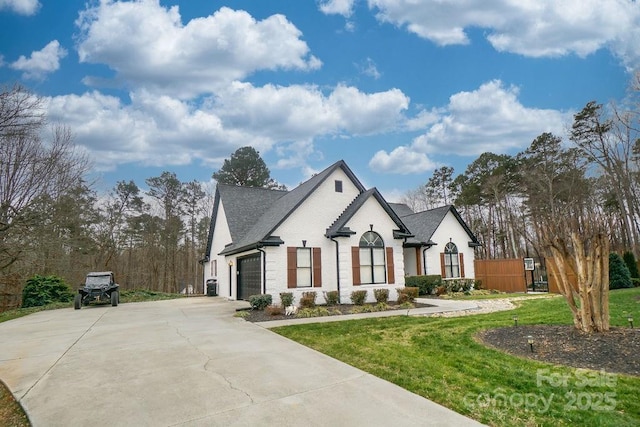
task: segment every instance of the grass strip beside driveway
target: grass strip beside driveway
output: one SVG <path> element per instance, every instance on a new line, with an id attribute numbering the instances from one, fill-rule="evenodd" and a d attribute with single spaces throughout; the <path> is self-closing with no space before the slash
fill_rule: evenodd
<path id="1" fill-rule="evenodd" d="M 635 426 L 640 424 L 640 378 L 558 366 L 517 357 L 487 347 L 475 340 L 474 336 L 480 330 L 513 325 L 513 314 L 519 315 L 519 324 L 572 324 L 570 312 L 562 298 L 526 300 L 515 310 L 482 315 L 453 318 L 399 317 L 289 326 L 272 329 L 278 333 L 393 383 L 479 421 L 493 426 L 564 426 L 587 425 L 610 426 Z M 610 292 L 611 323 L 613 327 L 627 327 L 627 313 L 640 318 L 640 288 Z M 528 345 L 524 336 L 523 345 Z"/>

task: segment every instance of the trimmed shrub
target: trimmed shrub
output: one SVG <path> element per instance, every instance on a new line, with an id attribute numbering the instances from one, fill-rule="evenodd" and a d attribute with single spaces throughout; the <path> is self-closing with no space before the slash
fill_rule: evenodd
<path id="1" fill-rule="evenodd" d="M 252 295 L 248 298 L 252 309 L 259 310 L 264 310 L 268 306 L 272 304 L 272 296 L 269 294 L 260 294 L 256 295 Z"/>
<path id="2" fill-rule="evenodd" d="M 410 287 L 415 287 L 419 288 L 419 295 L 431 295 L 435 293 L 436 288 L 442 284 L 442 277 L 439 275 L 422 275 L 418 276 L 407 276 L 405 279 L 405 286 Z"/>
<path id="3" fill-rule="evenodd" d="M 314 291 L 306 291 L 308 292 L 303 292 L 300 301 L 300 308 L 315 308 L 316 306 L 316 299 L 317 293 Z"/>
<path id="4" fill-rule="evenodd" d="M 360 306 L 364 305 L 364 304 L 366 300 L 368 291 L 366 290 L 357 290 L 352 292 L 350 298 L 353 304 L 356 305 Z"/>
<path id="5" fill-rule="evenodd" d="M 265 313 L 272 316 L 278 315 L 282 315 L 284 312 L 282 306 L 276 305 L 268 305 L 265 309 Z"/>
<path id="6" fill-rule="evenodd" d="M 325 291 L 323 294 L 327 305 L 329 306 L 333 306 L 338 305 L 339 301 L 339 293 L 336 289 L 336 291 Z"/>
<path id="7" fill-rule="evenodd" d="M 628 251 L 623 254 L 623 259 L 629 270 L 631 278 L 634 279 L 640 279 L 640 274 L 636 260 L 636 259 L 633 253 L 629 251 Z"/>
<path id="8" fill-rule="evenodd" d="M 374 289 L 374 296 L 377 302 L 380 303 L 385 303 L 385 305 L 388 301 L 389 294 L 389 290 L 387 289 Z"/>
<path id="9" fill-rule="evenodd" d="M 287 307 L 293 305 L 294 297 L 292 292 L 283 292 L 279 294 L 280 296 L 281 304 L 283 307 Z"/>
<path id="10" fill-rule="evenodd" d="M 419 290 L 417 287 L 406 287 L 402 288 L 397 288 L 398 296 L 398 301 L 397 299 L 398 304 L 402 304 L 406 302 L 413 303 L 418 296 Z"/>
<path id="11" fill-rule="evenodd" d="M 620 255 L 616 253 L 609 253 L 609 289 L 614 289 L 629 288 L 633 287 L 629 270 L 627 266 Z"/>
<path id="12" fill-rule="evenodd" d="M 74 299 L 74 294 L 69 285 L 61 278 L 53 275 L 45 276 L 36 275 L 27 280 L 22 295 L 22 308 L 42 306 L 56 302 L 70 302 Z"/>

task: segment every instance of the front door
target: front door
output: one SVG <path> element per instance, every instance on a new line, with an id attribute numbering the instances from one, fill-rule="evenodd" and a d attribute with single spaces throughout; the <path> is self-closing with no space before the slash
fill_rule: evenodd
<path id="1" fill-rule="evenodd" d="M 251 295 L 262 294 L 261 283 L 261 254 L 257 253 L 237 259 L 237 300 L 247 300 Z"/>

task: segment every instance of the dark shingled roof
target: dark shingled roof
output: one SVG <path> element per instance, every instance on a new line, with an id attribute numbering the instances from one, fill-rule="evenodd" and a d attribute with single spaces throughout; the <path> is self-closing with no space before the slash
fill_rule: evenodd
<path id="1" fill-rule="evenodd" d="M 223 185 L 219 185 L 218 190 L 224 203 L 224 207 L 231 235 L 232 240 L 236 241 L 242 237 L 264 214 L 275 202 L 287 194 L 287 191 L 266 189 L 264 188 Z"/>
<path id="2" fill-rule="evenodd" d="M 287 191 L 267 189 L 256 187 L 246 187 L 222 184 L 217 184 L 213 210 L 209 230 L 205 259 L 210 254 L 215 224 L 221 199 L 224 199 L 224 207 L 229 227 L 232 240 L 240 239 L 247 230 L 252 227 L 270 206 L 277 200 L 287 193 Z M 247 209 L 248 206 L 252 208 Z"/>
<path id="3" fill-rule="evenodd" d="M 411 213 L 403 216 L 402 212 L 406 213 L 406 210 L 401 206 L 409 207 L 405 205 L 394 204 L 391 206 L 401 212 L 399 215 L 408 228 L 416 237 L 407 240 L 407 244 L 422 245 L 431 245 L 435 244 L 431 239 L 436 230 L 443 220 L 448 212 L 452 212 L 458 221 L 470 237 L 469 245 L 472 246 L 478 245 L 477 239 L 468 227 L 453 205 L 448 205 L 425 211 L 416 213 Z"/>
<path id="4" fill-rule="evenodd" d="M 401 218 L 405 216 L 411 215 L 415 213 L 408 205 L 401 203 L 389 203 L 389 205 L 396 213 Z"/>

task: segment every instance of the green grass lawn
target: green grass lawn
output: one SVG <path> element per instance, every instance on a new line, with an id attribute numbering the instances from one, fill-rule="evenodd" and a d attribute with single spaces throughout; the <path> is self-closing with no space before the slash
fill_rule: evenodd
<path id="1" fill-rule="evenodd" d="M 434 401 L 479 421 L 494 426 L 640 426 L 640 378 L 616 374 L 606 374 L 553 365 L 512 356 L 487 347 L 475 341 L 474 336 L 480 330 L 513 325 L 512 316 L 517 313 L 520 324 L 573 324 L 570 313 L 563 298 L 523 300 L 517 310 L 456 318 L 396 317 L 289 326 L 273 329 L 278 333 Z M 628 327 L 626 317 L 630 312 L 640 322 L 640 288 L 611 291 L 611 326 Z"/>

